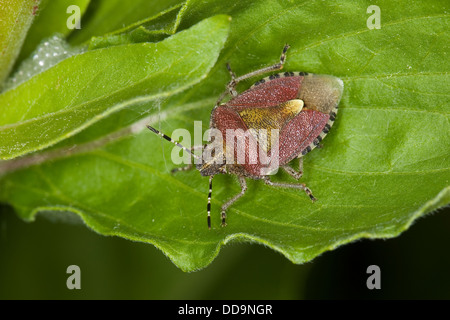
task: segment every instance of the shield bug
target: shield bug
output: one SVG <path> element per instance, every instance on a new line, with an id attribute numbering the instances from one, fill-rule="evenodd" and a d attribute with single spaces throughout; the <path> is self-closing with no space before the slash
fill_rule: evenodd
<path id="1" fill-rule="evenodd" d="M 283 48 L 279 63 L 236 77 L 229 64 L 225 65 L 232 77 L 226 88 L 225 92 L 221 95 L 211 113 L 210 128 L 220 135 L 220 139 L 215 136 L 213 141 L 203 146 L 195 146 L 190 149 L 186 148 L 151 126 L 147 127 L 152 131 L 190 153 L 196 160 L 196 167 L 203 176 L 209 176 L 209 190 L 207 206 L 207 218 L 208 228 L 211 229 L 211 204 L 212 180 L 215 175 L 228 173 L 237 176 L 242 190 L 223 204 L 221 208 L 222 227 L 226 225 L 226 211 L 235 202 L 244 195 L 247 189 L 246 178 L 261 179 L 270 186 L 303 190 L 314 203 L 316 199 L 309 188 L 304 183 L 285 183 L 273 182 L 269 175 L 280 167 L 298 181 L 303 175 L 303 157 L 320 144 L 329 131 L 334 122 L 343 90 L 343 82 L 334 76 L 313 74 L 304 72 L 292 72 L 276 73 L 260 80 L 247 90 L 241 93 L 236 92 L 236 85 L 243 80 L 266 73 L 283 69 L 289 44 Z M 249 146 L 253 144 L 271 155 L 263 161 L 261 154 Z M 297 171 L 289 164 L 295 158 L 299 158 L 299 166 Z M 191 169 L 192 164 L 182 168 L 174 169 L 173 172 Z M 196 148 L 202 149 L 201 158 L 193 153 Z M 222 100 L 230 93 L 232 99 L 222 104 Z M 240 153 L 246 159 L 240 162 L 235 160 Z M 235 133 L 230 135 L 230 131 Z"/>

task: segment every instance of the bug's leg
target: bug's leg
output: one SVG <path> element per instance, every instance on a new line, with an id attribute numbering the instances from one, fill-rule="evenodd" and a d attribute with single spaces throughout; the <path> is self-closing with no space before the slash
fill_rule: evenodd
<path id="1" fill-rule="evenodd" d="M 227 90 L 223 92 L 217 101 L 215 105 L 216 106 L 220 105 L 221 102 L 229 92 L 228 89 Z"/>
<path id="2" fill-rule="evenodd" d="M 252 77 L 269 72 L 279 70 L 283 68 L 286 58 L 286 53 L 290 46 L 286 44 L 283 49 L 279 62 L 271 66 L 256 70 L 246 74 L 239 77 L 236 77 L 235 73 L 231 69 L 229 63 L 226 64 L 227 68 L 230 73 L 231 77 L 231 81 L 227 84 L 227 89 L 219 98 L 215 106 L 219 105 L 223 98 L 229 93 L 233 96 L 237 95 L 235 88 L 239 82 Z"/>
<path id="3" fill-rule="evenodd" d="M 236 81 L 236 77 L 235 73 L 231 70 L 231 67 L 229 63 L 227 62 L 226 66 L 228 71 L 229 71 L 231 77 L 231 81 L 228 83 L 227 88 L 230 94 L 234 97 L 238 95 L 237 91 L 235 89 L 237 83 Z"/>
<path id="4" fill-rule="evenodd" d="M 303 174 L 304 173 L 300 171 L 300 172 L 295 171 L 293 168 L 288 165 L 284 165 L 283 167 L 282 165 L 282 169 L 288 173 L 291 176 L 295 179 L 298 180 L 302 177 Z"/>
<path id="5" fill-rule="evenodd" d="M 287 172 L 287 173 L 295 179 L 298 180 L 302 177 L 303 173 L 303 158 L 301 157 L 299 157 L 299 171 L 297 171 L 288 165 L 287 164 L 281 167 Z"/>
<path id="6" fill-rule="evenodd" d="M 207 210 L 207 220 L 208 228 L 210 231 L 211 227 L 211 214 L 210 216 L 211 208 L 211 204 L 212 186 L 212 180 L 214 176 L 210 176 L 209 179 L 209 191 L 208 195 Z"/>
<path id="7" fill-rule="evenodd" d="M 310 199 L 314 202 L 317 200 L 312 194 L 311 190 L 304 184 L 299 184 L 281 183 L 273 182 L 271 181 L 269 176 L 265 176 L 267 177 L 264 177 L 264 180 L 267 185 L 284 188 L 292 188 L 297 189 L 304 190 L 306 194 L 310 197 Z"/>
<path id="8" fill-rule="evenodd" d="M 238 95 L 236 90 L 235 89 L 237 82 L 235 81 L 236 77 L 235 73 L 231 70 L 231 67 L 228 61 L 226 64 L 226 67 L 230 74 L 231 79 L 229 83 L 227 85 L 226 89 L 221 95 L 218 99 L 215 105 L 216 106 L 218 106 L 225 97 L 227 94 L 231 94 L 232 96 L 236 96 Z"/>
<path id="9" fill-rule="evenodd" d="M 286 60 L 286 53 L 290 46 L 286 44 L 283 49 L 282 53 L 280 57 L 280 61 L 274 65 L 270 66 L 260 69 L 254 71 L 236 78 L 234 80 L 235 84 L 236 84 L 243 80 L 262 74 L 273 71 L 280 70 L 282 69 Z"/>
<path id="10" fill-rule="evenodd" d="M 244 177 L 239 177 L 239 180 L 241 188 L 241 192 L 237 194 L 232 198 L 222 205 L 221 210 L 222 227 L 226 226 L 226 210 L 235 202 L 241 197 L 244 195 L 247 189 L 247 186 L 246 181 Z"/>

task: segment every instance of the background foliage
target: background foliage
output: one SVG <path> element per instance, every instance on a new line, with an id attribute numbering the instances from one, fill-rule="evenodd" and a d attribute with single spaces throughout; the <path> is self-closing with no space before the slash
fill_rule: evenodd
<path id="1" fill-rule="evenodd" d="M 23 220 L 33 220 L 37 211 L 76 212 L 96 232 L 154 244 L 183 270 L 190 271 L 205 267 L 215 258 L 222 244 L 232 241 L 250 240 L 265 244 L 297 263 L 308 261 L 324 251 L 362 237 L 376 238 L 393 237 L 408 228 L 414 219 L 449 202 L 448 123 L 448 18 L 444 2 L 436 1 L 431 5 L 420 2 L 381 3 L 382 27 L 379 31 L 366 28 L 368 2 L 262 1 L 232 3 L 192 1 L 171 7 L 155 6 L 143 13 L 142 6 L 129 6 L 126 14 L 121 14 L 112 0 L 87 6 L 83 28 L 66 35 L 72 44 L 84 44 L 92 50 L 66 60 L 0 96 L 2 111 L 0 125 L 2 158 L 14 160 L 1 163 L 0 200 L 11 205 Z M 202 119 L 205 130 L 211 108 L 229 78 L 223 64 L 230 61 L 235 72 L 241 74 L 277 61 L 284 43 L 292 44 L 285 69 L 336 75 L 345 81 L 345 91 L 336 123 L 320 150 L 316 150 L 306 157 L 304 179 L 319 199 L 313 206 L 304 194 L 289 190 L 273 190 L 256 181 L 249 184 L 249 192 L 230 211 L 229 227 L 219 228 L 218 210 L 220 204 L 240 189 L 233 177 L 222 176 L 215 179 L 213 209 L 215 216 L 213 231 L 206 230 L 205 219 L 207 181 L 194 171 L 171 176 L 170 147 L 146 131 L 139 131 L 140 119 L 153 123 L 167 133 L 181 127 L 192 131 L 193 121 Z M 53 160 L 25 169 L 9 173 L 24 160 L 18 156 L 52 145 L 49 149 L 29 155 L 30 159 Z M 53 118 L 48 133 L 32 122 L 40 115 L 54 117 L 59 112 L 65 115 Z M 155 72 L 164 77 L 149 83 L 141 82 Z M 173 50 L 186 53 L 180 65 Z M 146 56 L 134 48 L 154 50 Z M 215 14 L 225 14 L 232 17 L 228 34 L 228 17 Z M 35 101 L 33 109 L 29 109 L 28 99 Z M 107 18 L 100 31 L 96 25 Z M 65 87 L 60 79 L 70 77 Z M 17 127 L 23 128 L 23 134 L 17 135 Z M 281 174 L 277 178 L 284 181 L 289 178 Z M 161 41 L 154 46 L 143 42 Z M 150 67 L 137 71 L 146 62 Z M 35 24 L 46 24 L 39 18 Z M 70 71 L 81 69 L 81 75 Z M 133 70 L 128 63 L 136 63 Z"/>

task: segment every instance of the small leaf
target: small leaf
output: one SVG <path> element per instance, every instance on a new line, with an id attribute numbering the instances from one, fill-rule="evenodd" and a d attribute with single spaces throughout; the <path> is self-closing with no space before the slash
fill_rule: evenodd
<path id="1" fill-rule="evenodd" d="M 90 15 L 82 20 L 82 28 L 71 34 L 70 43 L 74 45 L 78 45 L 89 41 L 93 36 L 101 36 L 142 20 L 156 15 L 160 12 L 166 9 L 182 2 L 181 0 L 169 0 L 159 1 L 137 0 L 130 1 L 116 0 L 98 0 L 93 2 L 90 8 Z"/>
<path id="2" fill-rule="evenodd" d="M 112 113 L 131 105 L 163 98 L 185 89 L 202 79 L 215 62 L 226 38 L 228 27 L 228 18 L 222 15 L 207 20 L 158 44 L 146 43 L 112 47 L 88 52 L 69 58 L 21 85 L 0 95 L 0 159 L 10 159 L 34 151 L 42 149 L 71 136 Z"/>
<path id="3" fill-rule="evenodd" d="M 130 43 L 151 42 L 159 41 L 170 35 L 175 34 L 178 23 L 177 17 L 183 5 L 179 4 L 164 11 L 150 18 L 148 18 L 106 35 L 92 38 L 89 44 L 89 50 L 96 49 L 114 45 L 126 44 Z"/>
<path id="4" fill-rule="evenodd" d="M 57 33 L 67 36 L 74 30 L 67 28 L 67 19 L 71 16 L 67 12 L 67 8 L 72 5 L 77 5 L 80 9 L 80 14 L 83 15 L 86 10 L 90 0 L 61 0 L 55 1 L 47 0 L 43 0 L 39 12 L 29 30 L 18 60 L 19 62 L 27 58 L 31 53 L 43 39 L 50 37 Z"/>

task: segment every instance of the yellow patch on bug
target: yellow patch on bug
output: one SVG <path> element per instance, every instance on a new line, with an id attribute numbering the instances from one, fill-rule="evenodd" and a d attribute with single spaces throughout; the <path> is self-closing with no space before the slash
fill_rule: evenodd
<path id="1" fill-rule="evenodd" d="M 285 124 L 292 120 L 295 116 L 299 114 L 303 108 L 304 104 L 303 100 L 297 99 L 292 99 L 276 106 L 265 108 L 251 108 L 245 109 L 239 112 L 240 116 L 250 132 L 265 152 L 270 151 L 273 141 L 278 141 L 278 136 L 272 137 L 272 130 L 274 129 L 281 131 Z"/>

